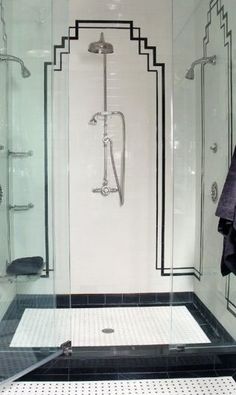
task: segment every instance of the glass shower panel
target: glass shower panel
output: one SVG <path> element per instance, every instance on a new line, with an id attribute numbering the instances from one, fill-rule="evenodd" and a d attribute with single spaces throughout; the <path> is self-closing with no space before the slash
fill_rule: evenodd
<path id="1" fill-rule="evenodd" d="M 221 270 L 221 260 L 223 249 L 223 237 L 218 231 L 218 219 L 215 213 L 231 161 L 235 140 L 235 134 L 233 122 L 235 110 L 232 106 L 236 83 L 233 73 L 233 54 L 234 46 L 233 37 L 236 18 L 236 6 L 235 1 L 207 0 L 190 2 L 182 1 L 173 2 L 174 36 L 173 34 L 174 74 L 174 192 L 174 243 L 172 277 L 174 291 L 178 280 L 175 276 L 175 268 L 181 263 L 183 268 L 181 273 L 183 285 L 189 296 L 188 302 L 184 306 L 194 320 L 190 330 L 196 332 L 196 341 L 190 342 L 186 339 L 186 344 L 178 344 L 175 329 L 178 318 L 172 308 L 172 343 L 182 349 L 198 345 L 202 347 L 232 345 L 235 341 L 235 309 L 234 305 L 235 289 L 234 273 L 222 277 Z M 181 220 L 186 226 L 180 227 Z M 189 268 L 188 274 L 184 266 Z"/>
<path id="2" fill-rule="evenodd" d="M 10 230 L 8 205 L 9 183 L 9 177 L 8 170 L 9 166 L 8 155 L 8 93 L 9 86 L 8 73 L 8 65 L 4 62 L 0 62 L 0 71 L 1 75 L 0 82 L 0 88 L 2 93 L 0 99 L 0 170 L 0 230 L 1 238 L 0 261 L 0 291 L 0 320 L 2 321 L 4 316 L 16 293 L 16 287 L 14 282 L 8 282 L 6 279 L 6 271 L 7 265 L 10 259 Z M 6 27 L 3 23 L 1 26 L 0 45 L 0 54 L 5 53 L 7 48 L 6 31 Z M 1 16 L 4 16 L 4 10 L 1 1 L 0 3 L 0 8 Z M 1 329 L 1 339 L 3 334 Z"/>
<path id="3" fill-rule="evenodd" d="M 70 339 L 70 317 L 64 317 L 62 309 L 59 318 L 56 310 L 58 298 L 56 298 L 56 266 L 54 248 L 54 202 L 53 192 L 54 188 L 53 141 L 58 136 L 53 136 L 53 115 L 58 108 L 53 108 L 53 39 L 57 32 L 58 27 L 63 21 L 57 19 L 58 7 L 64 10 L 63 19 L 67 19 L 67 1 L 56 3 L 50 0 L 31 1 L 1 0 L 1 59 L 0 66 L 2 90 L 1 107 L 1 126 L 3 139 L 0 143 L 4 148 L 0 151 L 1 159 L 1 183 L 3 187 L 3 200 L 1 206 L 1 228 L 5 238 L 5 243 L 1 245 L 1 278 L 0 286 L 1 296 L 0 349 L 0 378 L 2 382 L 15 375 L 19 375 L 37 365 L 53 358 L 63 352 L 59 346 Z M 64 261 L 64 273 L 63 282 L 65 293 L 69 294 L 69 262 L 68 255 Z M 45 328 L 39 328 L 35 316 L 39 316 L 40 322 L 46 322 Z M 61 322 L 65 322 L 66 330 L 61 330 Z"/>
<path id="4" fill-rule="evenodd" d="M 0 63 L 2 77 L 0 82 L 1 86 L 0 88 L 2 93 L 0 100 L 0 105 L 1 121 L 0 125 L 1 129 L 0 158 L 1 167 L 0 184 L 0 209 L 1 213 L 0 230 L 1 234 L 2 246 L 0 253 L 1 264 L 0 264 L 1 276 L 4 275 L 6 268 L 6 264 L 9 259 L 9 243 L 8 245 L 9 237 L 8 239 L 9 233 L 8 210 L 7 200 L 8 201 L 7 193 L 8 195 L 8 166 L 7 143 L 7 102 L 5 99 L 7 95 L 7 69 L 6 64 Z"/>

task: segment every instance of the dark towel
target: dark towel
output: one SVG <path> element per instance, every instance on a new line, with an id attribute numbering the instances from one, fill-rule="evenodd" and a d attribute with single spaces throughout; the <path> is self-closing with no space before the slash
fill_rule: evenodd
<path id="1" fill-rule="evenodd" d="M 43 258 L 38 256 L 34 257 L 28 257 L 20 258 L 16 259 L 9 264 L 7 268 L 7 274 L 10 275 L 16 276 L 21 275 L 36 275 L 40 274 L 42 270 L 44 265 Z"/>
<path id="2" fill-rule="evenodd" d="M 216 212 L 216 216 L 220 217 L 218 228 L 218 230 L 224 237 L 222 258 L 221 261 L 221 272 L 223 276 L 230 274 L 232 271 L 236 276 L 236 148 L 235 148 L 231 164 L 223 189 L 218 205 Z"/>

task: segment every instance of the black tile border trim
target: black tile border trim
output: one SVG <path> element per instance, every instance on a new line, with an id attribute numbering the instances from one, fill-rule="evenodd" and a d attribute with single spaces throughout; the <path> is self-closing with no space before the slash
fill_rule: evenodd
<path id="1" fill-rule="evenodd" d="M 61 295 L 56 295 L 56 304 L 58 308 L 77 307 L 95 307 L 130 306 L 161 305 L 169 305 L 173 302 L 174 303 L 188 303 L 192 302 L 193 298 L 193 292 L 183 292 L 171 293 L 165 292 L 167 293 L 127 293 L 105 294 L 83 294 Z"/>

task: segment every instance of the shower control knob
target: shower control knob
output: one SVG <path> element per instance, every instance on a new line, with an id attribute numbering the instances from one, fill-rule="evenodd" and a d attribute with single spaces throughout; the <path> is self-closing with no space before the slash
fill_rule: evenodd
<path id="1" fill-rule="evenodd" d="M 214 143 L 211 147 L 210 145 L 210 150 L 214 153 L 216 153 L 218 149 L 218 147 L 217 143 Z"/>
<path id="2" fill-rule="evenodd" d="M 210 191 L 212 202 L 213 200 L 213 204 L 214 202 L 215 204 L 218 199 L 218 184 L 215 182 L 213 182 L 211 186 L 211 191 Z"/>
<path id="3" fill-rule="evenodd" d="M 103 142 L 106 146 L 110 141 L 110 138 L 107 136 L 103 138 Z"/>
<path id="4" fill-rule="evenodd" d="M 104 196 L 108 196 L 110 192 L 110 188 L 107 186 L 103 186 L 101 189 L 101 194 Z"/>

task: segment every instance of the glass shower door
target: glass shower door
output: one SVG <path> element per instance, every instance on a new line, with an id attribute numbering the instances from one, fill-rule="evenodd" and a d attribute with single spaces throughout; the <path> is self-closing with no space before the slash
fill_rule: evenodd
<path id="1" fill-rule="evenodd" d="M 50 0 L 36 1 L 0 0 L 0 7 L 0 86 L 1 90 L 0 105 L 0 228 L 1 235 L 0 256 L 0 384 L 12 381 L 66 352 L 70 344 L 66 343 L 70 338 L 70 318 L 68 313 L 62 320 L 63 310 L 57 310 L 58 302 L 56 295 L 56 262 L 54 250 L 53 215 L 53 158 L 52 154 L 53 134 L 53 111 L 52 104 L 53 70 L 51 66 L 53 59 L 53 36 L 57 31 L 57 7 L 64 7 L 64 15 L 66 19 L 66 2 L 54 2 Z M 69 277 L 67 277 L 70 261 L 66 260 L 64 269 L 63 286 L 68 294 Z M 67 330 L 62 330 L 62 321 Z"/>
<path id="2" fill-rule="evenodd" d="M 178 5 L 173 1 L 173 16 L 174 26 L 173 30 L 174 78 L 174 121 L 174 238 L 172 282 L 174 292 L 181 280 L 183 289 L 188 295 L 188 299 L 183 305 L 186 315 L 185 319 L 186 338 L 184 343 L 179 344 L 177 329 L 180 317 L 176 314 L 174 302 L 172 306 L 172 334 L 171 345 L 182 350 L 187 348 L 232 347 L 235 343 L 235 277 L 232 273 L 226 276 L 221 275 L 221 261 L 223 250 L 223 237 L 218 231 L 219 219 L 215 215 L 219 200 L 229 168 L 235 142 L 233 97 L 235 93 L 235 81 L 233 73 L 233 52 L 232 30 L 235 23 L 235 2 L 230 0 L 224 8 L 220 1 L 186 3 L 181 14 Z M 175 266 L 181 263 L 182 269 L 179 276 L 175 276 Z M 189 266 L 189 273 L 184 269 Z"/>

